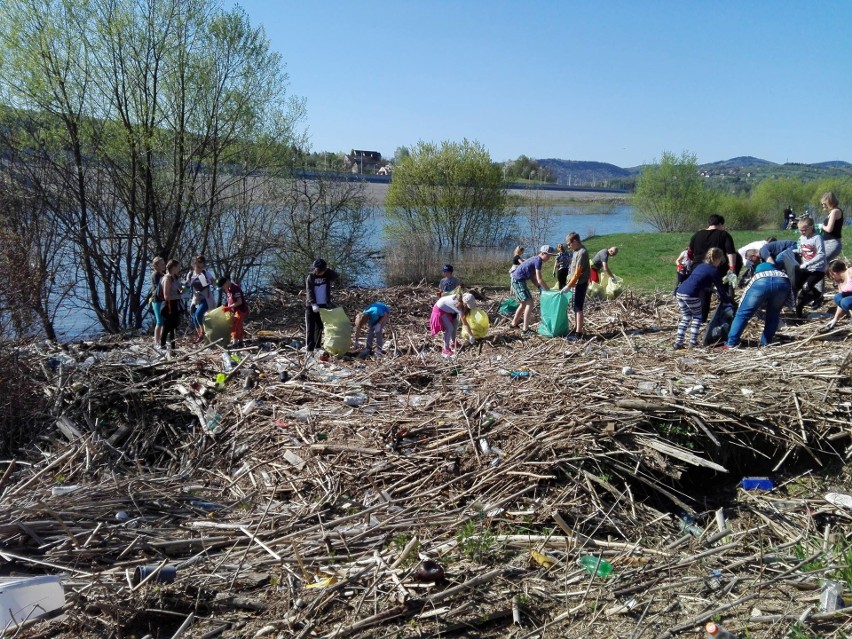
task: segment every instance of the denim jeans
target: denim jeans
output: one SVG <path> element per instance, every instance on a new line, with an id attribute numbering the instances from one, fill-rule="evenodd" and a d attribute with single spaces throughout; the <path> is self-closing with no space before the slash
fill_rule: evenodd
<path id="1" fill-rule="evenodd" d="M 845 311 L 852 313 L 852 293 L 846 293 L 838 292 L 834 297 L 834 303 Z"/>
<path id="2" fill-rule="evenodd" d="M 740 338 L 748 322 L 761 308 L 765 308 L 766 316 L 764 330 L 760 341 L 761 345 L 770 344 L 779 326 L 781 311 L 790 294 L 790 283 L 787 278 L 780 276 L 768 276 L 753 280 L 741 300 L 730 330 L 727 342 L 727 346 L 735 346 L 739 344 Z"/>

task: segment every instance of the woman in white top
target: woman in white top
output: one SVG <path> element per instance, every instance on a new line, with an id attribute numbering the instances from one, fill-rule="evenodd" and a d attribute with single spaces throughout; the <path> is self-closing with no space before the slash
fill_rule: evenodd
<path id="1" fill-rule="evenodd" d="M 204 256 L 200 255 L 195 257 L 192 263 L 193 270 L 187 275 L 186 286 L 190 288 L 192 295 L 191 303 L 192 307 L 191 317 L 197 333 L 194 343 L 200 343 L 204 336 L 203 323 L 204 315 L 214 304 L 210 286 L 214 280 L 210 274 L 205 268 L 206 264 Z"/>

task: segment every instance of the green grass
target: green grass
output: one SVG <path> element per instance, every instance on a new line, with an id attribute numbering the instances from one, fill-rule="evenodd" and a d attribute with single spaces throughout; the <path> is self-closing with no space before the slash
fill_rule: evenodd
<path id="1" fill-rule="evenodd" d="M 675 259 L 686 248 L 693 233 L 636 233 L 597 236 L 583 241 L 591 257 L 602 248 L 617 246 L 620 252 L 610 261 L 610 268 L 617 277 L 623 278 L 628 289 L 641 294 L 648 294 L 657 291 L 673 291 L 676 277 Z M 467 274 L 462 278 L 467 286 L 503 286 L 508 292 L 509 282 L 508 267 L 510 254 L 506 253 L 489 257 L 475 265 L 471 264 L 469 272 L 463 263 L 458 266 L 456 271 Z M 754 241 L 773 235 L 779 239 L 797 239 L 794 232 L 780 230 L 736 231 L 731 232 L 737 248 Z M 552 286 L 556 284 L 556 277 L 552 275 L 553 258 L 545 264 L 544 274 L 546 282 Z"/>

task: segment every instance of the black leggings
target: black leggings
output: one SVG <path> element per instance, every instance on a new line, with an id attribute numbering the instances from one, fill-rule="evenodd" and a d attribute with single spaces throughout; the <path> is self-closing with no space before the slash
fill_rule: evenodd
<path id="1" fill-rule="evenodd" d="M 179 301 L 165 301 L 161 310 L 164 320 L 163 329 L 160 340 L 160 346 L 164 349 L 168 340 L 171 344 L 172 350 L 175 350 L 176 330 L 180 323 L 180 310 Z"/>

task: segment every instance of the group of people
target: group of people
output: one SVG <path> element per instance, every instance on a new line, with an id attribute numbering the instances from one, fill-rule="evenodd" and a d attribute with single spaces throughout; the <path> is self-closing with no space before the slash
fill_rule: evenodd
<path id="1" fill-rule="evenodd" d="M 677 328 L 674 349 L 684 348 L 688 331 L 690 345 L 696 347 L 701 326 L 707 320 L 713 289 L 717 292 L 720 305 L 729 305 L 732 316 L 724 348 L 736 348 L 749 321 L 760 311 L 765 312 L 765 324 L 760 340 L 762 345 L 771 343 L 779 327 L 782 310 L 788 306 L 799 319 L 805 316 L 805 307 L 818 308 L 823 304 L 824 280 L 827 274 L 837 287 L 835 315 L 823 330 L 831 330 L 843 316 L 852 313 L 852 281 L 845 262 L 841 260 L 843 213 L 834 194 L 828 191 L 821 197 L 821 204 L 826 213 L 824 221 L 818 227 L 811 217 L 797 219 L 796 229 L 800 237 L 796 240 L 778 240 L 773 237 L 736 250 L 731 236 L 725 229 L 725 219 L 719 215 L 710 216 L 708 227 L 694 234 L 688 248 L 677 258 L 678 282 L 675 294 L 681 315 Z M 737 285 L 744 288 L 734 314 L 734 290 Z"/>
<path id="2" fill-rule="evenodd" d="M 191 270 L 182 278 L 179 260 L 174 259 L 167 261 L 158 255 L 151 263 L 152 269 L 148 299 L 154 318 L 154 347 L 158 352 L 167 353 L 176 351 L 176 332 L 184 311 L 184 291 L 190 291 L 190 317 L 195 330 L 194 344 L 200 343 L 204 338 L 204 316 L 216 304 L 210 285 L 216 285 L 227 297 L 222 309 L 232 315 L 231 348 L 243 347 L 244 323 L 249 311 L 242 289 L 226 276 L 214 279 L 207 269 L 205 256 L 200 255 L 193 258 Z"/>
<path id="3" fill-rule="evenodd" d="M 771 343 L 777 331 L 784 306 L 793 309 L 798 317 L 803 317 L 806 306 L 822 306 L 825 275 L 836 285 L 835 313 L 823 330 L 832 330 L 844 315 L 852 315 L 852 272 L 841 259 L 843 214 L 833 193 L 827 191 L 820 200 L 827 216 L 818 227 L 810 216 L 797 219 L 798 240 L 778 240 L 773 236 L 737 250 L 721 215 L 710 215 L 707 227 L 693 235 L 688 246 L 676 259 L 678 275 L 675 296 L 680 312 L 673 348 L 697 346 L 702 325 L 707 321 L 713 292 L 717 293 L 720 306 L 729 309 L 731 318 L 725 348 L 736 348 L 748 323 L 760 310 L 766 314 L 761 344 Z M 603 248 L 591 258 L 578 233 L 572 231 L 556 249 L 544 244 L 533 257 L 524 258 L 522 245 L 515 248 L 509 273 L 512 293 L 518 304 L 510 326 L 531 334 L 530 319 L 534 302 L 530 282 L 540 291 L 551 290 L 542 274 L 545 263 L 555 256 L 552 273 L 558 280 L 553 290 L 572 293 L 573 330 L 566 338 L 573 341 L 585 338 L 584 306 L 590 282 L 600 282 L 602 273 L 614 278 L 608 261 L 619 252 L 617 247 Z M 158 257 L 152 261 L 150 304 L 155 318 L 154 347 L 162 351 L 175 348 L 175 334 L 182 312 L 183 291 L 191 290 L 191 314 L 196 344 L 204 339 L 203 317 L 216 304 L 210 286 L 214 284 L 228 297 L 222 309 L 232 315 L 231 348 L 243 347 L 244 323 L 249 311 L 242 289 L 227 277 L 212 278 L 203 255 L 194 258 L 191 271 L 181 280 L 179 262 Z M 430 318 L 431 334 L 443 334 L 442 355 L 451 357 L 459 347 L 458 328 L 464 326 L 471 342 L 475 341 L 469 317 L 477 308 L 477 299 L 454 274 L 453 265 L 445 264 Z M 305 283 L 305 349 L 310 357 L 322 344 L 324 326 L 321 311 L 332 307 L 332 285 L 340 276 L 322 258 L 314 261 Z M 359 356 L 383 355 L 385 329 L 389 324 L 391 309 L 386 303 L 374 301 L 355 316 L 355 348 L 360 348 L 360 334 L 367 334 L 365 347 Z M 742 290 L 738 304 L 734 301 L 737 286 Z"/>
<path id="4" fill-rule="evenodd" d="M 577 232 L 571 232 L 566 236 L 565 244 L 558 244 L 556 251 L 549 245 L 540 246 L 538 254 L 527 259 L 522 259 L 523 247 L 519 246 L 515 249 L 510 270 L 510 284 L 512 292 L 519 305 L 514 315 L 511 325 L 514 329 L 520 327 L 524 335 L 532 332 L 529 327 L 533 300 L 529 287 L 530 281 L 541 291 L 551 289 L 542 276 L 543 265 L 554 255 L 553 275 L 557 276 L 557 284 L 555 288 L 561 292 L 572 291 L 573 332 L 566 337 L 571 341 L 579 340 L 585 338 L 584 311 L 586 296 L 590 282 L 600 282 L 602 272 L 614 278 L 609 266 L 609 259 L 617 254 L 619 248 L 611 247 L 600 250 L 591 259 Z"/>

